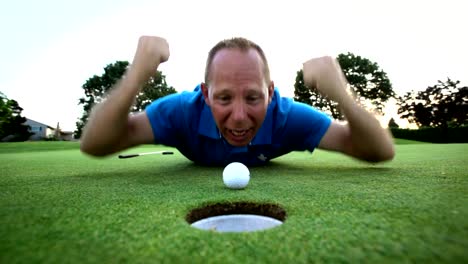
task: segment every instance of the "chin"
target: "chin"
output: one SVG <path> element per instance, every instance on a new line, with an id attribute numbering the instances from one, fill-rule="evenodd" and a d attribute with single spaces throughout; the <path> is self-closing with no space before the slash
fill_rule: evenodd
<path id="1" fill-rule="evenodd" d="M 250 141 L 243 143 L 245 142 L 235 142 L 227 140 L 227 142 L 231 145 L 235 147 L 239 147 L 248 146 L 250 142 Z"/>

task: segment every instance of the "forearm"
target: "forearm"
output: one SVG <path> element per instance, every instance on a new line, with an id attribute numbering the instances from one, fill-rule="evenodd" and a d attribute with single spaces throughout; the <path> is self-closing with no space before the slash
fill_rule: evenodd
<path id="1" fill-rule="evenodd" d="M 152 136 L 151 129 L 149 122 L 144 114 L 129 117 L 130 109 L 135 99 L 142 87 L 156 71 L 159 65 L 167 60 L 170 54 L 168 44 L 166 40 L 162 38 L 154 36 L 141 36 L 138 42 L 138 46 L 132 64 L 124 76 L 117 84 L 104 101 L 94 107 L 85 126 L 81 140 L 81 150 L 86 153 L 96 156 L 102 156 L 116 152 L 132 146 L 151 141 Z"/>
<path id="2" fill-rule="evenodd" d="M 89 117 L 81 138 L 81 150 L 86 153 L 97 156 L 101 156 L 116 152 L 122 148 L 125 143 L 124 139 L 127 138 L 126 133 L 128 133 L 128 118 L 130 109 L 136 97 L 145 81 L 143 76 L 133 69 L 131 67 L 104 100 L 93 108 Z"/>
<path id="3" fill-rule="evenodd" d="M 388 130 L 383 129 L 376 118 L 356 103 L 353 96 L 346 91 L 347 81 L 338 62 L 333 58 L 327 56 L 319 58 L 312 59 L 304 63 L 303 69 L 304 75 L 304 83 L 311 87 L 315 87 L 321 94 L 338 103 L 348 121 L 348 125 L 341 125 L 336 122 L 332 123 L 320 143 L 319 147 L 330 150 L 339 151 L 357 158 L 368 161 L 373 162 L 383 161 L 392 159 L 394 155 L 394 149 L 392 137 Z"/>
<path id="4" fill-rule="evenodd" d="M 357 104 L 351 96 L 344 96 L 339 104 L 347 120 L 350 133 L 350 146 L 353 157 L 354 156 L 361 159 L 372 162 L 384 161 L 392 159 L 394 155 L 394 147 L 392 135 L 387 129 L 384 129 L 374 115 L 370 113 Z"/>

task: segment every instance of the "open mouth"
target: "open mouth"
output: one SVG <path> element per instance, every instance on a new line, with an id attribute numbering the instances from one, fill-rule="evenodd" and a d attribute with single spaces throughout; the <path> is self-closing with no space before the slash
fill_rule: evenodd
<path id="1" fill-rule="evenodd" d="M 230 141 L 236 144 L 244 144 L 250 140 L 250 136 L 252 129 L 227 129 L 228 135 L 227 135 Z"/>
<path id="2" fill-rule="evenodd" d="M 248 130 L 230 130 L 228 131 L 236 137 L 241 137 L 247 134 Z"/>

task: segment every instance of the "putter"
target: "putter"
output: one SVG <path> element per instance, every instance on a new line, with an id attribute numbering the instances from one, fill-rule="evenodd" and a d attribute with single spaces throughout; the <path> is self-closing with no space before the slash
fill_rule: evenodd
<path id="1" fill-rule="evenodd" d="M 152 152 L 139 153 L 133 154 L 121 155 L 117 156 L 121 159 L 130 158 L 146 155 L 152 155 L 156 154 L 163 155 L 170 155 L 175 154 L 171 151 L 156 151 Z"/>

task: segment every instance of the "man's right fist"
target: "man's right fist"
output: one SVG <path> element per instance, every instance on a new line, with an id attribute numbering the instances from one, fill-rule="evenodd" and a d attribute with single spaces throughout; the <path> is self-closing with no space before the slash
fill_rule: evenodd
<path id="1" fill-rule="evenodd" d="M 167 61 L 170 55 L 168 42 L 163 38 L 158 37 L 154 36 L 141 36 L 139 39 L 138 45 L 132 65 L 138 71 L 143 74 L 148 75 L 152 75 L 156 70 L 159 64 Z"/>
<path id="2" fill-rule="evenodd" d="M 341 102 L 342 99 L 347 96 L 346 87 L 347 89 L 347 81 L 337 60 L 328 56 L 312 59 L 308 61 L 303 64 L 303 74 L 304 82 L 307 86 L 315 88 L 323 95 L 336 102 Z"/>

